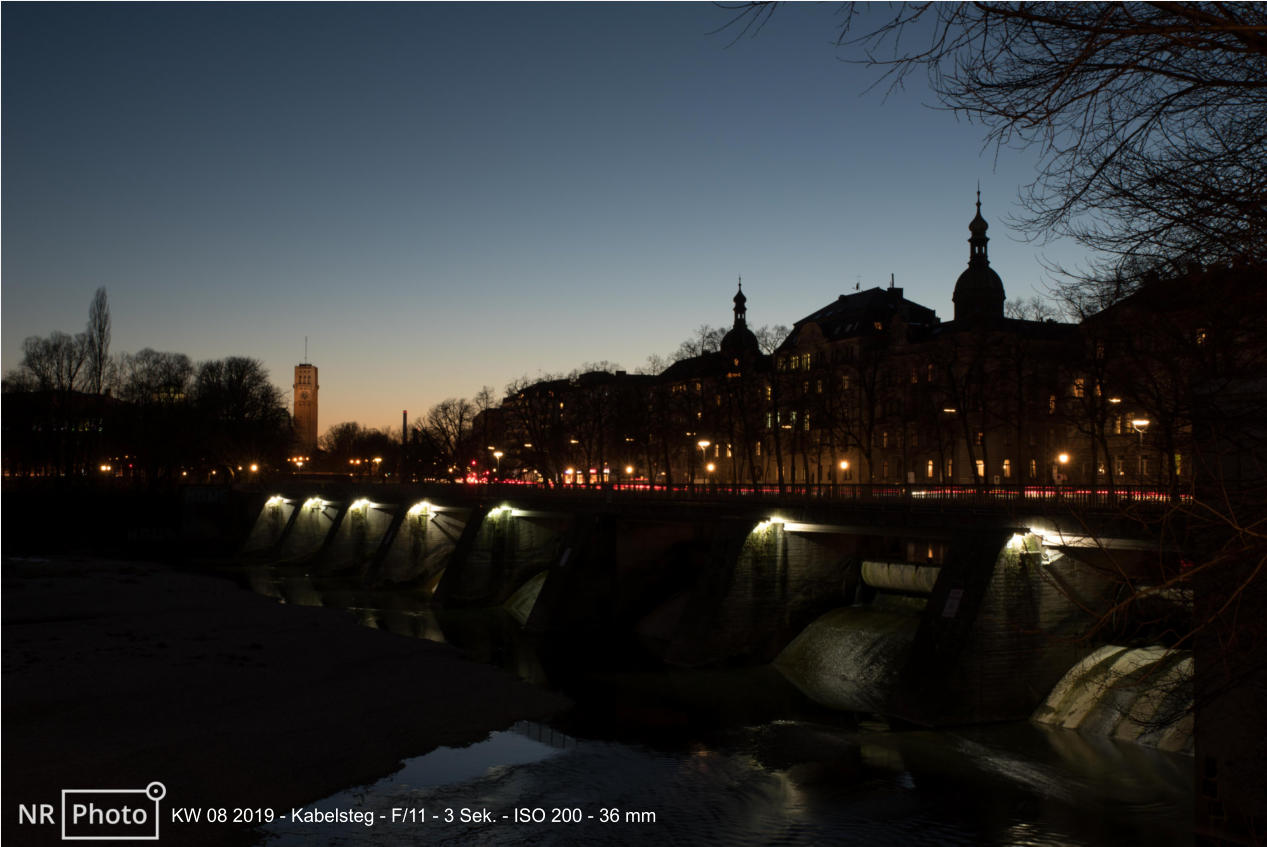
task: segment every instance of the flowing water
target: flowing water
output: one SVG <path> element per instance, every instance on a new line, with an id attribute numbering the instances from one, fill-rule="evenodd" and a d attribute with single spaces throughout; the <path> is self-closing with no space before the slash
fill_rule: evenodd
<path id="1" fill-rule="evenodd" d="M 670 671 L 621 659 L 608 661 L 523 638 L 514 619 L 502 612 L 449 614 L 437 612 L 399 592 L 370 592 L 317 582 L 299 572 L 253 570 L 247 580 L 255 590 L 295 602 L 348 608 L 363 623 L 407 635 L 450 641 L 474 657 L 501 665 L 532 681 L 563 689 L 578 705 L 549 725 L 522 723 L 462 749 L 442 748 L 406 762 L 401 770 L 371 785 L 353 787 L 304 808 L 358 813 L 355 823 L 275 822 L 263 830 L 264 844 L 275 845 L 533 844 L 902 845 L 1191 845 L 1191 758 L 1027 722 L 957 731 L 898 730 L 873 717 L 816 707 L 771 667 L 729 671 Z"/>

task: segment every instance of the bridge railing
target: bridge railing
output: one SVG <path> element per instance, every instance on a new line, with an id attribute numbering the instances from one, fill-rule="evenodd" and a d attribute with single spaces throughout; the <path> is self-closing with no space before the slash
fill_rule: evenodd
<path id="1" fill-rule="evenodd" d="M 751 499 L 785 502 L 791 500 L 834 501 L 857 501 L 930 503 L 943 502 L 989 505 L 1012 503 L 1108 506 L 1135 504 L 1174 504 L 1192 501 L 1191 494 L 1146 486 L 1087 487 L 1062 485 L 1015 485 L 839 484 L 740 485 L 719 483 L 656 485 L 643 482 L 552 484 L 495 483 L 476 485 L 511 496 L 516 492 L 551 493 L 576 496 L 601 495 L 635 498 L 682 500 Z"/>

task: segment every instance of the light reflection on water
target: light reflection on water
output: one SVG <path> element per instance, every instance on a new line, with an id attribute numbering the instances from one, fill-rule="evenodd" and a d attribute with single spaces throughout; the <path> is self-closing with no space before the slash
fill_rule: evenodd
<path id="1" fill-rule="evenodd" d="M 472 658 L 499 665 L 537 683 L 562 685 L 579 707 L 555 724 L 573 737 L 539 725 L 522 725 L 462 749 L 442 748 L 412 760 L 390 777 L 311 804 L 307 808 L 368 810 L 389 815 L 392 808 L 421 808 L 442 818 L 421 823 L 325 824 L 276 823 L 263 830 L 267 845 L 389 847 L 394 845 L 669 844 L 764 845 L 1014 845 L 1018 847 L 1073 847 L 1143 843 L 1160 847 L 1191 844 L 1191 759 L 1072 732 L 1021 724 L 955 732 L 891 731 L 881 722 L 843 720 L 829 726 L 788 698 L 804 699 L 773 671 L 711 672 L 635 672 L 543 655 L 504 613 L 436 611 L 404 592 L 333 588 L 300 573 L 252 573 L 252 588 L 286 601 L 345 608 L 367 626 L 454 644 Z M 576 823 L 513 823 L 514 809 L 581 809 L 584 819 Z M 494 815 L 493 823 L 463 823 L 459 811 L 488 808 Z M 621 823 L 601 823 L 603 809 L 619 809 Z M 454 810 L 454 822 L 442 820 L 446 808 Z"/>
<path id="2" fill-rule="evenodd" d="M 1181 769 L 1169 779 L 1164 771 L 1099 773 L 1089 763 L 1082 773 L 1063 767 L 1057 754 L 1043 761 L 1043 730 L 1022 729 L 1024 753 L 1011 750 L 1018 729 L 978 732 L 973 739 L 947 733 L 849 731 L 803 723 L 777 722 L 730 732 L 721 744 L 664 751 L 633 744 L 573 739 L 539 725 L 523 724 L 463 749 L 443 748 L 408 762 L 400 772 L 369 786 L 339 793 L 308 808 L 366 810 L 389 815 L 392 808 L 425 808 L 427 822 L 332 825 L 275 824 L 267 828 L 267 845 L 281 847 L 316 844 L 377 847 L 423 843 L 447 845 L 606 844 L 659 843 L 735 845 L 1015 845 L 1021 847 L 1139 843 L 1170 845 L 1190 844 Z M 514 809 L 543 809 L 549 821 L 554 809 L 580 809 L 580 822 L 515 823 Z M 492 823 L 462 822 L 462 809 L 492 811 Z M 603 810 L 618 810 L 619 822 L 603 823 Z"/>

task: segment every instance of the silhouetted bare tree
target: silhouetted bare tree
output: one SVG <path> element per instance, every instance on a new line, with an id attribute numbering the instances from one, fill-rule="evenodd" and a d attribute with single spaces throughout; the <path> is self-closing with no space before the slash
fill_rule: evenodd
<path id="1" fill-rule="evenodd" d="M 108 381 L 112 364 L 109 354 L 111 338 L 111 320 L 106 289 L 100 286 L 96 291 L 91 304 L 85 336 L 86 371 L 84 385 L 86 391 L 97 394 L 102 393 Z"/>
<path id="2" fill-rule="evenodd" d="M 33 336 L 26 338 L 23 344 L 24 357 L 16 371 L 9 376 L 12 387 L 21 390 L 58 391 L 76 391 L 81 385 L 81 374 L 86 356 L 85 336 L 81 334 L 74 336 L 56 330 L 46 337 Z"/>
<path id="3" fill-rule="evenodd" d="M 203 430 L 200 441 L 205 457 L 213 463 L 225 468 L 231 477 L 236 475 L 238 466 L 247 466 L 255 462 L 268 462 L 279 466 L 291 439 L 290 417 L 283 403 L 280 390 L 270 382 L 267 370 L 255 359 L 244 357 L 229 357 L 224 359 L 205 362 L 200 365 L 194 380 L 191 401 Z"/>
<path id="4" fill-rule="evenodd" d="M 471 426 L 477 410 L 471 402 L 463 398 L 449 398 L 431 407 L 424 419 L 420 418 L 415 423 L 451 473 L 461 473 L 466 466 L 470 445 Z"/>
<path id="5" fill-rule="evenodd" d="M 1144 270 L 1267 256 L 1267 5 L 1255 3 L 1007 3 L 903 3 L 881 17 L 855 3 L 844 3 L 835 41 L 851 58 L 880 69 L 886 82 L 897 86 L 913 71 L 927 71 L 933 90 L 945 106 L 985 125 L 987 144 L 1037 149 L 1041 157 L 1035 180 L 1021 194 L 1025 213 L 1017 222 L 1035 236 L 1068 235 L 1108 257 L 1070 285 L 1074 294 L 1098 304 L 1130 292 Z M 754 34 L 770 19 L 775 3 L 732 5 L 731 33 Z"/>

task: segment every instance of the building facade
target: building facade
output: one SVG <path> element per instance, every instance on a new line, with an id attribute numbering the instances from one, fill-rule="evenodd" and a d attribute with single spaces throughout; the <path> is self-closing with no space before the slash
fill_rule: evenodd
<path id="1" fill-rule="evenodd" d="M 953 288 L 954 318 L 946 322 L 891 284 L 841 296 L 797 322 L 776 350 L 763 352 L 747 324 L 747 298 L 741 287 L 734 297 L 732 326 L 716 350 L 676 362 L 659 374 L 594 373 L 522 387 L 491 412 L 504 475 L 567 484 L 634 482 L 642 484 L 823 487 L 844 484 L 1012 487 L 1078 486 L 1102 491 L 1129 486 L 1180 488 L 1192 480 L 1195 424 L 1218 363 L 1229 361 L 1248 330 L 1231 328 L 1231 317 L 1246 314 L 1231 295 L 1210 303 L 1186 281 L 1155 282 L 1113 308 L 1076 324 L 1007 316 L 1003 280 L 989 264 L 987 224 L 978 199 L 976 213 L 969 224 L 969 257 Z M 1254 290 L 1241 277 L 1261 278 L 1261 268 L 1200 272 L 1207 288 L 1230 274 L 1229 290 Z M 1237 388 L 1261 385 L 1240 364 Z"/>

